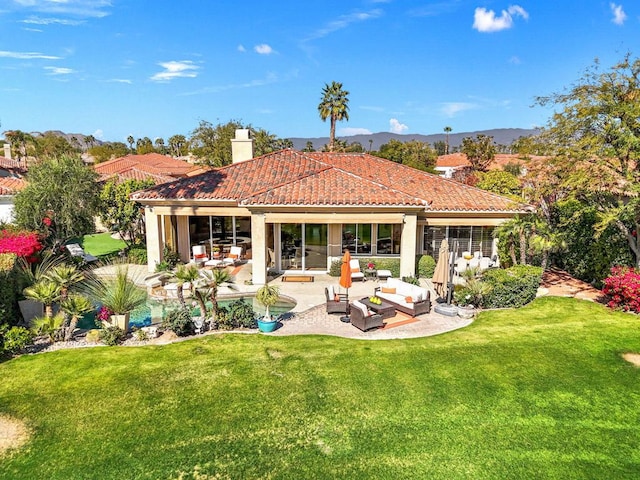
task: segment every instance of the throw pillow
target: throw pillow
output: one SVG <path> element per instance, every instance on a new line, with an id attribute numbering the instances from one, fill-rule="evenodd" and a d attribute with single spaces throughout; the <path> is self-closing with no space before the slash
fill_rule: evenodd
<path id="1" fill-rule="evenodd" d="M 334 301 L 339 302 L 340 300 L 340 298 L 338 294 L 335 294 L 334 299 Z"/>
<path id="2" fill-rule="evenodd" d="M 381 292 L 384 293 L 396 294 L 396 288 L 394 287 L 381 287 Z"/>
<path id="3" fill-rule="evenodd" d="M 406 298 L 405 296 L 405 302 L 408 303 L 413 303 L 414 301 L 412 297 L 411 296 L 407 296 Z"/>
<path id="4" fill-rule="evenodd" d="M 233 259 L 237 259 L 238 257 L 238 255 L 236 254 L 229 254 L 229 258 Z"/>

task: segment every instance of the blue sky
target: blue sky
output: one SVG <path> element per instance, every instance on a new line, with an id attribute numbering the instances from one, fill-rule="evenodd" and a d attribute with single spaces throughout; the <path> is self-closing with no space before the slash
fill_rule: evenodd
<path id="1" fill-rule="evenodd" d="M 319 118 L 317 110 L 323 84 L 338 80 L 350 94 L 350 121 L 338 123 L 338 135 L 387 131 L 424 134 L 441 133 L 446 125 L 458 132 L 510 127 L 529 128 L 545 124 L 551 111 L 534 105 L 534 97 L 560 91 L 577 81 L 597 57 L 606 69 L 628 54 L 640 57 L 640 6 L 637 0 L 606 1 L 542 0 L 493 1 L 327 0 L 312 2 L 274 1 L 246 1 L 0 0 L 0 130 L 20 129 L 27 131 L 62 130 L 66 132 L 91 134 L 104 140 L 122 141 L 129 135 L 167 138 L 174 134 L 189 135 L 201 119 L 216 123 L 236 120 L 263 128 L 280 137 L 327 137 L 330 126 Z"/>

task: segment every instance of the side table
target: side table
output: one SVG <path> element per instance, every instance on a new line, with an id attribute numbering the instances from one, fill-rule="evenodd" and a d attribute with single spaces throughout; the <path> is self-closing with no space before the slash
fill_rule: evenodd
<path id="1" fill-rule="evenodd" d="M 364 269 L 365 279 L 377 279 L 377 270 L 375 269 L 370 269 L 366 268 Z"/>

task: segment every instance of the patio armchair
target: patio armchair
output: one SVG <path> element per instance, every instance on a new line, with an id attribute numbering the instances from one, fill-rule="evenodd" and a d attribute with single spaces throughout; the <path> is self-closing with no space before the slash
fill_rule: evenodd
<path id="1" fill-rule="evenodd" d="M 351 277 L 352 281 L 357 280 L 365 281 L 365 276 L 363 272 L 361 272 L 360 267 L 359 260 L 357 259 L 351 259 L 350 261 Z"/>
<path id="2" fill-rule="evenodd" d="M 348 314 L 349 308 L 348 298 L 346 294 L 335 293 L 332 285 L 328 286 L 330 287 L 325 287 L 326 307 L 326 313 L 333 313 Z"/>
<path id="3" fill-rule="evenodd" d="M 366 306 L 358 301 L 356 301 L 351 304 L 350 315 L 351 324 L 362 331 L 366 331 L 375 328 L 380 328 L 384 326 L 382 315 L 369 311 Z"/>

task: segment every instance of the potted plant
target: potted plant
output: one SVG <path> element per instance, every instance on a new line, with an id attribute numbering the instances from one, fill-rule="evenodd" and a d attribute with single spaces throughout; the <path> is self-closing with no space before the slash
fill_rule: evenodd
<path id="1" fill-rule="evenodd" d="M 277 303 L 279 296 L 279 289 L 277 286 L 265 284 L 256 291 L 256 300 L 265 307 L 265 316 L 257 321 L 259 330 L 263 332 L 271 332 L 275 330 L 277 325 L 277 320 L 272 318 L 269 312 L 269 308 Z"/>
<path id="2" fill-rule="evenodd" d="M 125 331 L 128 331 L 129 317 L 130 313 L 137 308 L 145 304 L 147 298 L 147 294 L 145 290 L 137 286 L 133 280 L 129 278 L 128 269 L 125 265 L 117 265 L 114 277 L 100 279 L 96 277 L 90 281 L 88 289 L 91 296 L 98 302 L 113 312 L 110 318 L 111 324 L 120 328 Z"/>

